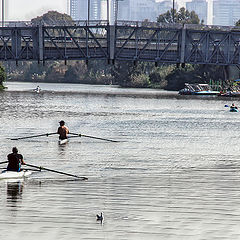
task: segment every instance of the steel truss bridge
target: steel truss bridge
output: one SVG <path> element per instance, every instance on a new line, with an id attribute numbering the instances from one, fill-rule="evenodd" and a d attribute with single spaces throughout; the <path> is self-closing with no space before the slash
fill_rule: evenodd
<path id="1" fill-rule="evenodd" d="M 123 61 L 147 61 L 156 63 L 183 64 L 187 63 L 194 64 L 240 65 L 240 28 L 234 27 L 211 26 L 199 25 L 185 25 L 173 24 L 163 25 L 155 23 L 143 22 L 129 22 L 119 21 L 114 25 L 110 25 L 105 21 L 97 21 L 85 22 L 83 21 L 60 24 L 46 25 L 41 23 L 37 24 L 33 24 L 29 22 L 5 23 L 4 27 L 0 27 L 0 61 L 33 61 L 44 62 L 50 60 L 64 60 L 65 62 L 69 60 L 106 60 L 113 63 L 118 60 Z"/>

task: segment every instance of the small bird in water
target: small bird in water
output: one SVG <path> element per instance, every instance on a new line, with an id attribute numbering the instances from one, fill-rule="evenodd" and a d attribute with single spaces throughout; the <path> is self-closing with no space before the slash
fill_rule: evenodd
<path id="1" fill-rule="evenodd" d="M 96 215 L 97 221 L 101 221 L 102 223 L 103 219 L 103 215 L 101 211 L 101 215 L 96 214 L 98 215 Z"/>

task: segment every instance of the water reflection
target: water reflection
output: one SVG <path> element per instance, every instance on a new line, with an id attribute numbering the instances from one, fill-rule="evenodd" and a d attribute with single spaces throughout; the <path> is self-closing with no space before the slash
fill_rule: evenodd
<path id="1" fill-rule="evenodd" d="M 16 207 L 17 203 L 20 200 L 18 199 L 22 199 L 23 188 L 24 188 L 22 181 L 18 180 L 20 181 L 7 181 L 7 201 L 10 205 L 12 207 Z"/>

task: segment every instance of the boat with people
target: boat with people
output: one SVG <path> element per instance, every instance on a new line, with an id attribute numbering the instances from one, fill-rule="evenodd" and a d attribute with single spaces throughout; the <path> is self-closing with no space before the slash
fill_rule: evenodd
<path id="1" fill-rule="evenodd" d="M 179 94 L 182 95 L 219 95 L 219 93 L 221 92 L 212 90 L 211 86 L 208 84 L 193 84 L 185 83 L 185 87 L 179 91 Z"/>
<path id="2" fill-rule="evenodd" d="M 29 177 L 32 173 L 32 171 L 28 170 L 24 170 L 17 172 L 18 171 L 13 171 L 3 170 L 0 174 L 0 180 L 3 179 L 23 179 Z"/>
<path id="3" fill-rule="evenodd" d="M 58 143 L 60 144 L 58 145 L 64 145 L 64 144 L 68 143 L 68 139 L 59 139 Z"/>
<path id="4" fill-rule="evenodd" d="M 238 112 L 239 110 L 235 108 L 230 108 L 230 112 Z"/>
<path id="5" fill-rule="evenodd" d="M 40 86 L 37 86 L 34 90 L 36 93 L 40 93 L 41 89 Z"/>
<path id="6" fill-rule="evenodd" d="M 230 107 L 230 112 L 238 112 L 239 111 L 237 106 L 233 103 L 232 104 Z"/>

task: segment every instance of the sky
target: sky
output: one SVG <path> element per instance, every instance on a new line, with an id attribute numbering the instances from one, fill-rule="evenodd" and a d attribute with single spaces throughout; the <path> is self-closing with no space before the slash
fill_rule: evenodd
<path id="1" fill-rule="evenodd" d="M 41 15 L 51 10 L 55 10 L 62 13 L 67 13 L 67 4 L 68 0 L 4 0 L 5 2 L 5 21 L 30 21 L 31 19 Z M 175 3 L 182 5 L 186 2 L 191 1 L 189 0 L 175 0 Z M 0 0 L 0 9 L 2 5 L 2 0 Z M 161 0 L 156 0 L 159 1 L 163 1 Z"/>
<path id="2" fill-rule="evenodd" d="M 55 10 L 62 13 L 67 13 L 67 0 L 5 0 L 5 20 L 8 21 L 16 21 L 25 20 L 23 21 L 30 20 L 36 17 L 36 16 L 40 16 L 50 10 Z M 1 6 L 2 8 L 2 0 L 0 0 Z"/>

